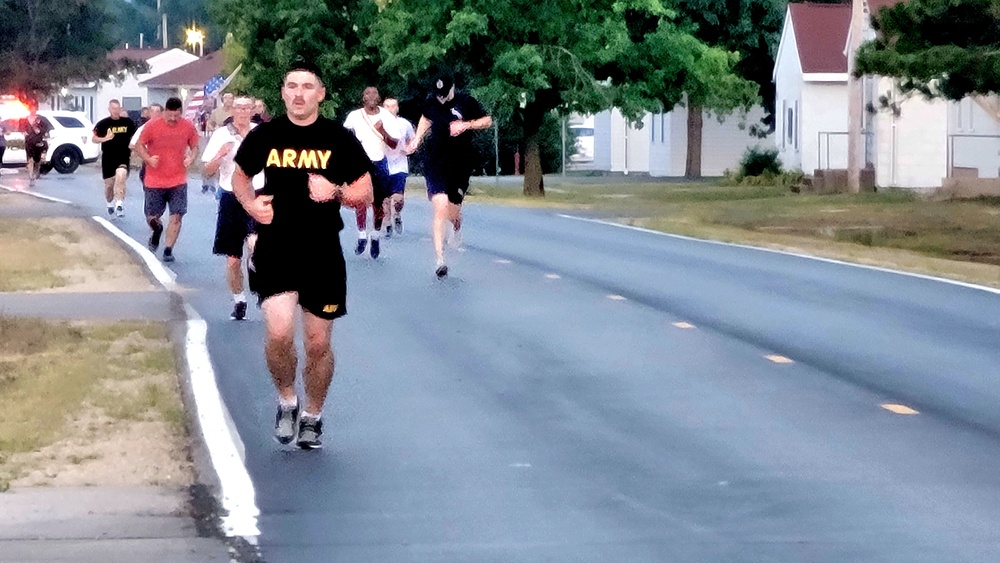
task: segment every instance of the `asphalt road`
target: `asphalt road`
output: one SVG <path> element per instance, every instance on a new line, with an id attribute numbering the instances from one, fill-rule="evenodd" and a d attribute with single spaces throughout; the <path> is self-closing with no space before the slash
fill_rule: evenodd
<path id="1" fill-rule="evenodd" d="M 270 562 L 345 561 L 811 561 L 1000 561 L 1000 294 L 919 278 L 737 247 L 674 238 L 561 217 L 551 212 L 467 205 L 466 251 L 452 259 L 450 278 L 434 280 L 427 202 L 419 196 L 408 200 L 405 235 L 387 242 L 379 261 L 352 255 L 353 229 L 344 230 L 349 276 L 348 315 L 334 327 L 338 372 L 325 410 L 327 448 L 318 452 L 283 451 L 271 439 L 275 395 L 263 362 L 260 312 L 252 309 L 249 322 L 232 323 L 222 260 L 210 255 L 215 201 L 194 189 L 173 268 L 186 297 L 209 324 L 209 344 L 223 396 L 241 434 L 261 513 L 261 553 Z M 96 168 L 86 167 L 72 177 L 49 176 L 36 190 L 104 211 Z M 134 179 L 122 228 L 143 243 L 149 235 L 140 217 L 141 196 Z M 895 414 L 885 404 L 901 404 L 919 414 Z"/>

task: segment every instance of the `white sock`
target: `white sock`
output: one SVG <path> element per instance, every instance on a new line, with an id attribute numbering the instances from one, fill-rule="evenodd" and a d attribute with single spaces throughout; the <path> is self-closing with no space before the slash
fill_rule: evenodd
<path id="1" fill-rule="evenodd" d="M 371 239 L 374 240 L 379 240 L 380 236 L 380 231 L 373 231 L 371 234 Z"/>
<path id="2" fill-rule="evenodd" d="M 358 239 L 361 240 L 365 240 L 369 237 L 366 231 L 359 231 L 358 234 Z"/>
<path id="3" fill-rule="evenodd" d="M 116 206 L 123 207 L 123 200 L 119 199 L 117 200 L 116 201 Z"/>
<path id="4" fill-rule="evenodd" d="M 297 396 L 290 399 L 286 399 L 279 395 L 278 399 L 279 405 L 283 408 L 292 408 L 298 406 L 298 400 Z"/>
<path id="5" fill-rule="evenodd" d="M 309 418 L 314 420 L 318 420 L 321 418 L 322 412 L 316 413 L 311 413 L 307 411 L 303 410 L 301 414 L 302 419 L 303 418 Z"/>
<path id="6" fill-rule="evenodd" d="M 234 301 L 237 303 L 246 302 L 246 297 L 244 292 L 242 292 L 237 294 L 233 294 Z"/>

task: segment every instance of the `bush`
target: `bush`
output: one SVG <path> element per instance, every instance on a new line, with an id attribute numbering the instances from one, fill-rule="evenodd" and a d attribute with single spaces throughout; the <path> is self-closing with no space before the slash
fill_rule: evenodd
<path id="1" fill-rule="evenodd" d="M 778 157 L 778 150 L 775 148 L 769 149 L 757 147 L 750 147 L 745 152 L 740 162 L 740 171 L 739 175 L 744 178 L 750 177 L 767 176 L 776 176 L 781 174 L 781 163 Z"/>

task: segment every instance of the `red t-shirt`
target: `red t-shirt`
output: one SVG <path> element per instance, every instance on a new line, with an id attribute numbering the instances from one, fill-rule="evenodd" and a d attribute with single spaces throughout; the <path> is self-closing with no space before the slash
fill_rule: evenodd
<path id="1" fill-rule="evenodd" d="M 138 142 L 145 146 L 149 156 L 160 156 L 159 161 L 156 167 L 147 165 L 144 183 L 147 188 L 172 188 L 187 183 L 187 173 L 184 162 L 187 146 L 197 151 L 199 144 L 199 137 L 193 124 L 188 119 L 180 118 L 176 124 L 171 125 L 161 116 L 145 124 Z"/>

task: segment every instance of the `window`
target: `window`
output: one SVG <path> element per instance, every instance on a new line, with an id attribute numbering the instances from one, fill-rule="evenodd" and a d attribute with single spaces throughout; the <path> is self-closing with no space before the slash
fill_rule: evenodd
<path id="1" fill-rule="evenodd" d="M 651 113 L 650 126 L 650 140 L 651 144 L 656 142 L 656 116 Z"/>
<path id="2" fill-rule="evenodd" d="M 64 116 L 55 116 L 56 121 L 64 127 L 69 128 L 85 128 L 85 125 L 77 119 L 72 117 Z"/>
<path id="3" fill-rule="evenodd" d="M 660 142 L 663 143 L 665 142 L 665 136 L 664 132 L 665 126 L 665 114 L 661 112 L 660 117 Z"/>
<path id="4" fill-rule="evenodd" d="M 794 145 L 794 132 L 793 128 L 794 124 L 793 108 L 787 108 L 786 119 L 786 134 L 785 136 L 787 145 Z"/>
<path id="5" fill-rule="evenodd" d="M 787 127 L 787 120 L 786 116 L 787 108 L 787 102 L 782 99 L 781 106 L 781 110 L 776 117 L 776 130 L 781 136 L 781 144 L 782 148 L 786 148 L 786 139 L 787 135 L 783 133 Z"/>
<path id="6" fill-rule="evenodd" d="M 799 138 L 798 131 L 799 124 L 798 120 L 799 114 L 799 102 L 797 99 L 794 104 L 794 111 L 792 117 L 793 125 L 792 129 L 793 133 L 793 146 L 797 151 L 798 147 L 798 142 Z"/>

